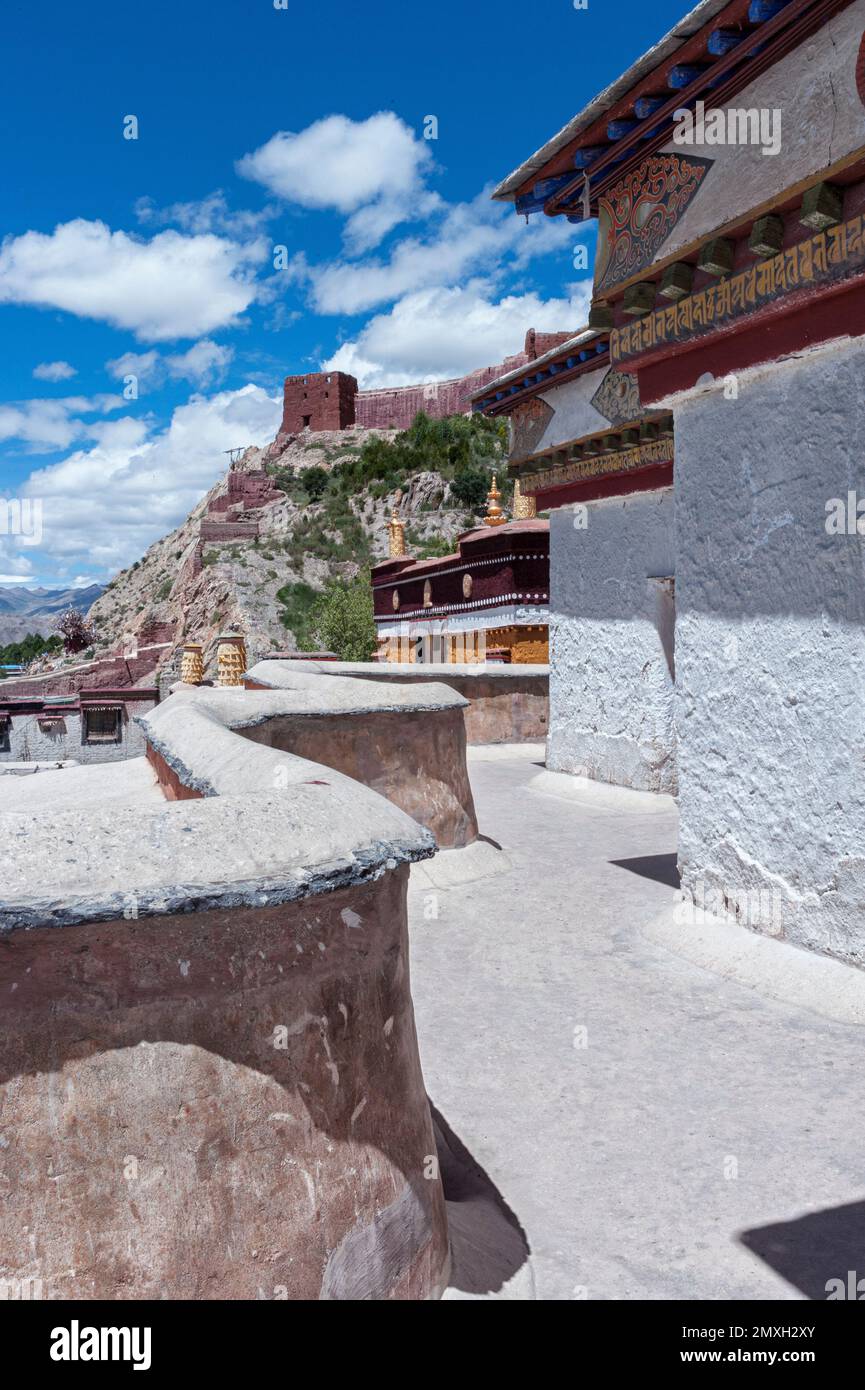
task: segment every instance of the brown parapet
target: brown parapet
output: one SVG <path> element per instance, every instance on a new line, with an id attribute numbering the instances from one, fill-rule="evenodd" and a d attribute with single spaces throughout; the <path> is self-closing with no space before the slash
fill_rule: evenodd
<path id="1" fill-rule="evenodd" d="M 6 1003 L 0 1050 L 0 1262 L 7 1279 L 40 1278 L 44 1299 L 419 1299 L 439 1297 L 447 1279 L 449 1243 L 433 1133 L 418 1055 L 408 978 L 406 912 L 407 864 L 375 880 L 273 907 L 248 907 L 10 932 L 0 952 L 0 990 Z"/>
<path id="2" fill-rule="evenodd" d="M 461 706 L 430 711 L 365 711 L 361 714 L 275 715 L 254 726 L 236 728 L 235 732 L 252 741 L 330 767 L 377 791 L 431 831 L 440 848 L 460 848 L 474 842 L 479 832 L 466 763 L 466 735 Z"/>
<path id="3" fill-rule="evenodd" d="M 168 801 L 201 799 L 203 794 L 199 791 L 184 784 L 178 775 L 168 764 L 161 754 L 147 741 L 145 754 L 148 761 L 154 769 L 157 778 L 157 782 L 165 797 Z"/>

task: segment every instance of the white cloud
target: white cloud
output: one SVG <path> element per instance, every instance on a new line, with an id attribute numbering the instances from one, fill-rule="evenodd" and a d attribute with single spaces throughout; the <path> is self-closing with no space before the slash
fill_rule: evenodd
<path id="1" fill-rule="evenodd" d="M 385 387 L 461 376 L 479 367 L 494 364 L 521 350 L 528 327 L 545 332 L 577 330 L 585 323 L 591 288 L 588 281 L 574 287 L 570 299 L 543 300 L 535 293 L 507 295 L 496 301 L 489 297 L 488 288 L 476 281 L 464 288 L 435 287 L 404 296 L 388 313 L 372 317 L 354 340 L 344 344 L 323 365 L 324 370 L 343 370 L 355 376 L 362 388 Z"/>
<path id="2" fill-rule="evenodd" d="M 456 284 L 468 274 L 491 276 L 521 268 L 537 257 L 558 251 L 562 252 L 574 238 L 574 229 L 561 219 L 543 219 L 525 226 L 512 212 L 490 203 L 486 190 L 471 202 L 451 206 L 437 229 L 425 238 L 405 237 L 393 247 L 387 260 L 343 260 L 313 268 L 297 262 L 295 277 L 306 274 L 315 308 L 323 314 L 358 314 L 422 288 Z M 571 270 L 569 257 L 565 264 Z"/>
<path id="3" fill-rule="evenodd" d="M 32 376 L 37 379 L 53 382 L 57 382 L 70 379 L 77 374 L 76 369 L 67 362 L 60 360 L 52 362 L 40 363 L 33 370 Z"/>
<path id="4" fill-rule="evenodd" d="M 130 375 L 136 375 L 140 389 L 155 388 L 169 380 L 187 380 L 200 389 L 212 386 L 222 380 L 234 356 L 234 350 L 228 346 L 220 345 L 209 339 L 202 339 L 182 354 L 161 355 L 155 348 L 140 354 L 129 352 L 106 363 L 106 370 L 119 381 Z"/>
<path id="5" fill-rule="evenodd" d="M 219 190 L 203 199 L 176 203 L 160 209 L 149 196 L 141 198 L 135 204 L 135 215 L 143 225 L 152 226 L 175 224 L 185 232 L 197 235 L 212 232 L 245 241 L 255 237 L 264 223 L 276 215 L 276 207 L 269 206 L 257 211 L 245 210 L 231 211 L 223 191 Z"/>
<path id="6" fill-rule="evenodd" d="M 264 242 L 240 243 L 208 234 L 186 236 L 169 229 L 145 241 L 121 231 L 113 232 L 104 223 L 78 219 L 58 226 L 50 236 L 34 231 L 5 239 L 0 250 L 0 301 L 57 308 L 133 331 L 140 340 L 151 341 L 197 336 L 234 323 L 256 298 L 254 267 L 268 255 Z"/>
<path id="7" fill-rule="evenodd" d="M 410 217 L 429 215 L 439 203 L 438 197 L 423 189 L 423 178 L 434 167 L 429 145 L 393 112 L 382 111 L 363 121 L 353 121 L 342 115 L 330 115 L 298 133 L 282 131 L 237 163 L 237 173 L 259 183 L 284 200 L 312 209 L 334 209 L 350 216 L 346 229 L 347 240 L 357 252 L 376 245 L 394 226 Z"/>
<path id="8" fill-rule="evenodd" d="M 121 396 L 104 393 L 91 397 L 40 398 L 0 404 L 0 441 L 18 439 L 33 449 L 41 451 L 67 448 L 74 440 L 97 437 L 100 422 L 87 422 L 79 417 L 86 415 L 109 413 L 120 408 L 125 404 Z"/>
<path id="9" fill-rule="evenodd" d="M 102 423 L 96 447 L 76 451 L 62 461 L 31 474 L 20 495 L 42 498 L 44 544 L 41 551 L 30 546 L 26 559 L 64 584 L 88 567 L 102 579 L 141 556 L 149 545 L 178 525 L 228 465 L 223 452 L 232 447 L 267 444 L 275 436 L 281 416 L 281 400 L 249 384 L 238 391 L 224 391 L 209 397 L 195 396 L 176 410 L 167 428 L 155 431 L 150 422 L 130 417 Z"/>

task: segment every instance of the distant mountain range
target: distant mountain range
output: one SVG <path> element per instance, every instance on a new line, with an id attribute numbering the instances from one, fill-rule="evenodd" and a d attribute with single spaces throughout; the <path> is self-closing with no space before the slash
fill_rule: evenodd
<path id="1" fill-rule="evenodd" d="M 94 584 L 86 587 L 51 590 L 42 587 L 31 589 L 21 586 L 0 586 L 0 646 L 21 640 L 29 633 L 38 633 L 46 637 L 52 634 L 57 617 L 71 606 L 85 613 L 104 591 L 104 585 Z"/>

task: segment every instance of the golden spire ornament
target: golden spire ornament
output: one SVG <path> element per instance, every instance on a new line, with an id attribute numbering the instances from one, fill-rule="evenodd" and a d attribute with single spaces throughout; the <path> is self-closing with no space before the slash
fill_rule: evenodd
<path id="1" fill-rule="evenodd" d="M 513 509 L 513 520 L 535 519 L 537 515 L 537 503 L 534 495 L 523 495 L 518 477 L 514 484 Z"/>
<path id="2" fill-rule="evenodd" d="M 494 473 L 490 491 L 487 495 L 487 513 L 483 523 L 487 526 L 495 527 L 506 523 L 507 518 L 499 505 L 501 494 L 497 487 L 497 479 Z"/>

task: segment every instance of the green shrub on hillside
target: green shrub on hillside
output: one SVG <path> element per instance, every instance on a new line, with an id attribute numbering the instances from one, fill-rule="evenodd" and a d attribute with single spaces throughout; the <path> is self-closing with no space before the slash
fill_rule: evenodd
<path id="1" fill-rule="evenodd" d="M 299 649 L 311 649 L 314 644 L 311 626 L 311 620 L 316 604 L 321 597 L 320 593 L 304 582 L 288 583 L 278 590 L 276 596 L 277 600 L 282 606 L 279 616 L 284 627 L 294 633 Z"/>
<path id="2" fill-rule="evenodd" d="M 313 614 L 313 625 L 315 636 L 323 649 L 333 651 L 341 661 L 370 661 L 376 649 L 376 631 L 373 615 L 372 593 L 369 570 L 362 570 L 353 581 L 347 582 L 336 580 L 331 582 L 320 597 Z"/>
<path id="3" fill-rule="evenodd" d="M 435 471 L 451 482 L 467 472 L 473 475 L 485 469 L 489 471 L 503 460 L 507 444 L 507 427 L 505 423 L 478 415 L 470 416 L 455 415 L 435 420 L 420 411 L 408 430 L 400 432 L 391 442 L 376 435 L 366 440 L 357 459 L 337 463 L 331 472 L 331 486 L 350 496 L 366 488 L 375 496 L 382 496 L 402 485 L 422 471 Z"/>

